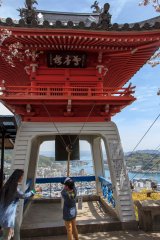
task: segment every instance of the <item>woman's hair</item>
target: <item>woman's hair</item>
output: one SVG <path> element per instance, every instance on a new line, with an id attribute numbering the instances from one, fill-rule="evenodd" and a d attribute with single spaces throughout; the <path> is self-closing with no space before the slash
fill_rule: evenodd
<path id="1" fill-rule="evenodd" d="M 24 172 L 23 170 L 17 169 L 16 169 L 9 178 L 0 191 L 0 202 L 1 202 L 6 206 L 11 203 L 14 199 L 16 191 L 17 191 L 18 183 L 21 177 L 23 176 Z"/>

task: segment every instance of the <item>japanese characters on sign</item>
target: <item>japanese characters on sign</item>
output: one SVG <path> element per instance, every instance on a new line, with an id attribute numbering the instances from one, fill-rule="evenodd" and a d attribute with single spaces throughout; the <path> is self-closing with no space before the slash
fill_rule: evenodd
<path id="1" fill-rule="evenodd" d="M 49 52 L 47 55 L 47 59 L 48 67 L 55 68 L 82 68 L 86 67 L 86 54 L 81 52 L 64 52 L 66 53 L 60 52 Z"/>

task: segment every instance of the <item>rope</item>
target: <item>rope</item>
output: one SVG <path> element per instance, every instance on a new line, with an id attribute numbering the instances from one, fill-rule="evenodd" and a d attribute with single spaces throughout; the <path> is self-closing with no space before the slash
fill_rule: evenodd
<path id="1" fill-rule="evenodd" d="M 59 130 L 54 121 L 53 122 L 50 114 L 46 106 L 45 105 L 44 103 L 43 106 L 49 117 L 49 120 L 50 118 L 52 124 L 53 124 L 60 136 L 62 141 L 65 148 L 68 153 L 67 168 L 67 177 L 71 176 L 70 175 L 70 161 L 72 150 L 72 145 L 73 147 L 79 137 L 82 131 L 90 116 L 95 106 L 95 102 L 91 109 L 86 119 L 86 120 L 82 126 L 82 128 L 81 128 L 79 133 L 75 139 L 73 143 L 71 143 L 71 140 L 69 136 L 70 145 L 66 146 L 68 145 L 66 144 L 63 137 L 59 131 Z"/>
<path id="2" fill-rule="evenodd" d="M 71 176 L 70 175 L 70 161 L 72 150 L 70 146 L 69 146 L 65 148 L 67 149 L 66 150 L 68 153 L 67 168 L 67 177 Z"/>
<path id="3" fill-rule="evenodd" d="M 67 145 L 64 140 L 60 132 L 59 131 L 59 130 L 54 121 L 53 122 L 50 114 L 46 106 L 43 104 L 43 106 L 49 117 L 49 119 L 52 121 L 50 121 L 54 126 L 59 134 L 62 141 L 63 146 L 64 144 L 65 150 L 67 147 Z"/>
<path id="4" fill-rule="evenodd" d="M 90 116 L 95 106 L 95 103 L 94 103 L 86 119 L 86 120 L 82 126 L 80 130 L 79 135 L 78 134 L 73 143 L 73 145 L 74 145 L 79 137 L 86 123 L 87 123 Z"/>

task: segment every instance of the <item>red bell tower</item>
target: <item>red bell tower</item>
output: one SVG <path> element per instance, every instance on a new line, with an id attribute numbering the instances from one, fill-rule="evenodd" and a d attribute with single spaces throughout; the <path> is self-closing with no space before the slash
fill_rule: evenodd
<path id="1" fill-rule="evenodd" d="M 38 28 L 36 33 L 31 29 L 18 29 L 12 28 L 12 34 L 16 36 L 16 40 L 21 42 L 27 51 L 28 46 L 33 54 L 36 48 L 35 58 L 31 57 L 25 63 L 17 62 L 15 68 L 11 68 L 6 72 L 7 63 L 2 58 L 1 73 L 1 77 L 3 93 L 0 97 L 5 103 L 7 107 L 21 116 L 24 121 L 49 121 L 44 105 L 46 106 L 53 121 L 71 121 L 75 122 L 80 121 L 84 121 L 90 112 L 90 121 L 108 121 L 123 108 L 134 101 L 136 99 L 130 94 L 134 93 L 134 88 L 130 85 L 125 88 L 123 86 L 130 78 L 139 65 L 133 58 L 134 53 L 131 52 L 134 50 L 137 36 L 133 37 L 132 47 L 127 47 L 130 36 L 116 36 L 111 32 L 107 37 L 105 33 L 92 32 L 81 30 L 77 32 L 71 30 L 63 30 L 55 29 L 53 34 L 52 30 L 44 31 Z M 143 62 L 146 60 L 146 55 L 138 61 Z M 7 39 L 6 44 L 8 45 L 12 39 Z M 139 54 L 137 53 L 136 59 L 138 59 Z M 119 40 L 121 40 L 121 45 L 119 46 Z M 123 43 L 127 46 L 122 47 Z M 148 52 L 152 51 L 147 49 Z"/>
<path id="2" fill-rule="evenodd" d="M 1 93 L 0 98 L 11 111 L 20 115 L 23 121 L 38 122 L 56 121 L 57 122 L 84 122 L 89 115 L 89 122 L 99 122 L 110 121 L 112 116 L 119 112 L 125 107 L 133 102 L 135 99 L 132 95 L 134 92 L 134 88 L 131 84 L 127 87 L 123 87 L 130 79 L 146 62 L 159 46 L 160 40 L 159 27 L 159 23 L 156 18 L 151 21 L 146 21 L 138 23 L 118 25 L 117 23 L 111 24 L 111 16 L 109 13 L 109 3 L 105 4 L 102 13 L 96 5 L 96 11 L 91 14 L 65 13 L 41 11 L 35 11 L 32 2 L 31 6 L 26 5 L 26 8 L 20 9 L 20 15 L 22 19 L 15 23 L 11 18 L 7 18 L 5 23 L 1 23 L 1 33 L 3 33 L 3 43 L 1 49 L 1 60 L 0 71 Z M 44 19 L 38 19 L 38 13 L 42 15 Z M 7 30 L 10 34 L 5 38 Z"/>
<path id="3" fill-rule="evenodd" d="M 90 13 L 66 13 L 42 11 L 43 21 L 38 20 L 37 15 L 41 11 L 35 11 L 32 5 L 20 10 L 21 18 L 18 22 L 14 22 L 11 18 L 7 18 L 5 22 L 0 22 L 1 33 L 11 33 L 7 39 L 4 34 L 0 57 L 0 99 L 12 112 L 21 116 L 22 121 L 17 133 L 13 159 L 12 170 L 19 168 L 25 170 L 23 189 L 28 178 L 35 182 L 36 170 L 39 147 L 44 140 L 54 140 L 56 135 L 75 135 L 89 141 L 92 149 L 97 192 L 98 195 L 100 191 L 99 175 L 104 177 L 104 166 L 100 143 L 103 138 L 107 155 L 116 206 L 117 215 L 122 222 L 135 222 L 135 218 L 128 176 L 126 170 L 122 146 L 116 125 L 111 121 L 112 117 L 135 100 L 133 94 L 135 89 L 130 83 L 127 87 L 123 87 L 130 79 L 147 61 L 160 46 L 160 23 L 157 18 L 133 24 L 112 24 L 109 12 L 109 4 L 105 4 L 102 12 Z M 21 204 L 19 214 L 19 225 L 22 221 L 23 211 L 23 204 Z"/>

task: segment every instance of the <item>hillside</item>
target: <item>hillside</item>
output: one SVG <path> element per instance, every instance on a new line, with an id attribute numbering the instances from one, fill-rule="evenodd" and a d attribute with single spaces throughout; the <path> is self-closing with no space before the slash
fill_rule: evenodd
<path id="1" fill-rule="evenodd" d="M 53 157 L 49 157 L 41 155 L 40 154 L 39 159 L 38 166 L 43 167 L 51 166 L 54 160 L 54 159 Z M 5 159 L 5 165 L 10 165 L 12 161 L 12 150 L 5 150 L 5 155 L 4 153 Z M 1 150 L 0 152 L 1 154 Z"/>
<path id="2" fill-rule="evenodd" d="M 135 166 L 141 166 L 141 169 L 144 170 L 150 169 L 160 171 L 160 154 L 157 150 L 156 152 L 153 150 L 144 150 L 140 151 L 137 151 L 133 153 L 127 153 L 125 154 L 125 158 L 127 166 L 129 169 L 133 169 L 137 167 Z M 38 166 L 41 167 L 45 167 L 52 166 L 54 161 L 54 157 L 42 155 L 40 155 L 39 158 Z M 5 153 L 5 165 L 6 165 L 8 169 L 10 165 L 12 160 L 12 150 L 6 150 Z M 85 160 L 86 157 L 86 160 L 89 159 L 89 154 L 85 151 L 84 153 L 83 150 L 81 155 L 83 159 L 84 162 Z"/>
<path id="3" fill-rule="evenodd" d="M 141 169 L 144 170 L 154 170 L 159 171 L 160 169 L 160 153 L 158 152 L 148 151 L 148 150 L 146 151 L 139 151 L 132 153 L 126 155 L 125 158 L 127 166 L 128 167 L 133 169 L 137 167 L 135 166 L 141 166 Z"/>
<path id="4" fill-rule="evenodd" d="M 49 157 L 41 155 L 39 157 L 38 167 L 45 167 L 52 166 L 53 162 L 54 162 L 54 158 L 53 157 Z"/>

